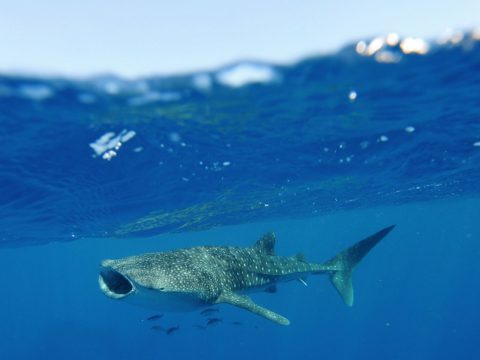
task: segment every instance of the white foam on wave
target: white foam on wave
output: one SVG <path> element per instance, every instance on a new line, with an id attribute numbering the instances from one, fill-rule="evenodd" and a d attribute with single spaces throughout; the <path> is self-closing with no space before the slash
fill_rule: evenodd
<path id="1" fill-rule="evenodd" d="M 42 101 L 54 96 L 54 92 L 52 88 L 46 85 L 40 84 L 26 84 L 21 86 L 18 90 L 19 95 L 26 98 L 36 101 Z"/>
<path id="2" fill-rule="evenodd" d="M 278 74 L 271 66 L 260 64 L 243 63 L 218 71 L 215 77 L 218 82 L 223 85 L 236 88 L 255 83 L 270 83 L 278 78 Z"/>
<path id="3" fill-rule="evenodd" d="M 85 104 L 92 104 L 96 102 L 96 98 L 95 95 L 88 93 L 82 93 L 77 96 L 77 99 L 80 103 Z"/>
<path id="4" fill-rule="evenodd" d="M 180 93 L 171 91 L 169 92 L 162 92 L 150 91 L 143 94 L 132 98 L 127 102 L 131 106 L 140 106 L 156 102 L 169 102 L 176 101 L 181 99 Z"/>
<path id="5" fill-rule="evenodd" d="M 197 74 L 192 77 L 192 85 L 199 90 L 204 91 L 209 91 L 211 88 L 212 84 L 212 80 L 210 75 L 201 73 L 202 74 Z"/>

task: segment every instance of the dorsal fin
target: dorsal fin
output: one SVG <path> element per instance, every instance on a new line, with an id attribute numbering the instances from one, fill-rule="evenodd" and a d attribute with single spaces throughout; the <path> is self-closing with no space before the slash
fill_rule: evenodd
<path id="1" fill-rule="evenodd" d="M 267 255 L 274 255 L 275 239 L 275 235 L 273 232 L 269 232 L 265 234 L 254 244 L 253 248 L 257 251 L 261 252 Z"/>
<path id="2" fill-rule="evenodd" d="M 299 253 L 295 255 L 294 258 L 298 261 L 302 262 L 307 263 L 307 261 L 305 255 L 303 253 Z"/>

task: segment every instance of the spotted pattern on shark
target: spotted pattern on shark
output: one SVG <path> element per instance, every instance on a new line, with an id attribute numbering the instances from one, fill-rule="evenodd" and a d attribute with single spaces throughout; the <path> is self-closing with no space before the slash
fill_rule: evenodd
<path id="1" fill-rule="evenodd" d="M 332 283 L 347 305 L 353 305 L 353 289 L 351 279 L 353 269 L 370 250 L 395 227 L 390 226 L 372 235 L 341 252 L 325 263 L 309 263 L 302 254 L 289 257 L 276 256 L 274 250 L 276 236 L 272 233 L 267 233 L 249 248 L 202 246 L 166 252 L 144 254 L 115 260 L 103 260 L 99 280 L 100 287 L 105 294 L 113 299 L 140 300 L 138 303 L 163 306 L 165 311 L 180 311 L 197 309 L 219 303 L 227 303 L 250 311 L 282 325 L 289 325 L 288 319 L 255 303 L 243 293 L 254 291 L 272 291 L 278 283 L 297 279 L 303 281 L 310 274 L 324 274 L 329 276 Z"/>

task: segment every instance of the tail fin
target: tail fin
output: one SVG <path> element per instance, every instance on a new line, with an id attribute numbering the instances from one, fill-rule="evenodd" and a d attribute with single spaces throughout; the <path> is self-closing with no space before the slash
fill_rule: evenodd
<path id="1" fill-rule="evenodd" d="M 341 252 L 324 264 L 325 265 L 332 268 L 334 272 L 331 274 L 330 279 L 335 288 L 348 306 L 352 306 L 354 301 L 352 282 L 352 274 L 355 267 L 371 249 L 387 235 L 396 225 L 392 225 L 358 242 L 352 246 Z"/>

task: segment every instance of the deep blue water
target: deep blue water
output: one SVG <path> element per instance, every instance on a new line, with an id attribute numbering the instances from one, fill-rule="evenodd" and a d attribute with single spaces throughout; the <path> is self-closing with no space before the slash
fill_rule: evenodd
<path id="1" fill-rule="evenodd" d="M 245 61 L 210 72 L 129 80 L 108 76 L 80 80 L 0 75 L 0 253 L 1 292 L 0 351 L 4 359 L 68 359 L 247 358 L 442 359 L 479 357 L 478 339 L 480 274 L 477 264 L 480 253 L 480 48 L 478 33 L 465 33 L 463 39 L 453 38 L 442 44 L 416 42 L 399 45 L 353 44 L 332 55 L 309 58 L 288 67 Z M 343 248 L 391 223 L 398 226 L 359 266 L 354 276 L 355 306 L 346 308 L 326 277 L 310 277 L 308 288 L 295 281 L 281 286 L 276 294 L 253 294 L 256 302 L 290 318 L 291 325 L 284 328 L 229 305 L 220 305 L 221 324 L 201 331 L 193 326 L 205 321 L 198 313 L 166 314 L 159 322 L 164 326 L 181 326 L 172 336 L 150 329 L 152 323 L 141 321 L 155 312 L 109 300 L 98 290 L 97 277 L 101 259 L 206 244 L 249 246 L 266 231 L 275 230 L 279 256 L 304 252 L 311 261 L 324 261 Z"/>

